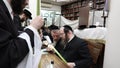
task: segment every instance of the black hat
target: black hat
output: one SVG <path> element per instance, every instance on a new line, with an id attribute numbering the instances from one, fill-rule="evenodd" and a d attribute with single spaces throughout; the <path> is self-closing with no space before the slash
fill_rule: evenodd
<path id="1" fill-rule="evenodd" d="M 55 30 L 59 29 L 59 27 L 55 25 L 51 25 L 47 28 L 51 30 Z"/>
<path id="2" fill-rule="evenodd" d="M 96 28 L 96 25 L 90 25 L 89 28 Z"/>
<path id="3" fill-rule="evenodd" d="M 85 29 L 86 28 L 88 27 L 85 25 L 79 25 L 78 29 L 81 30 Z"/>
<path id="4" fill-rule="evenodd" d="M 24 9 L 23 12 L 26 16 L 28 16 L 29 19 L 32 19 L 31 14 L 32 16 L 31 12 L 27 11 L 29 10 Z"/>

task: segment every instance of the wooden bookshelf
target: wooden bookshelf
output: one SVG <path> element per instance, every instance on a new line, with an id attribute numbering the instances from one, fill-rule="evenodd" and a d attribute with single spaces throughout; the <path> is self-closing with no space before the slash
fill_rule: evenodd
<path id="1" fill-rule="evenodd" d="M 85 0 L 83 1 L 77 1 L 69 4 L 63 5 L 61 7 L 62 11 L 61 9 L 62 16 L 63 16 L 68 19 L 71 20 L 75 20 L 79 18 L 79 12 L 81 11 L 79 11 L 81 7 L 84 7 L 88 5 L 87 1 L 89 0 Z"/>
<path id="2" fill-rule="evenodd" d="M 96 10 L 103 10 L 105 5 L 105 0 L 96 0 Z"/>
<path id="3" fill-rule="evenodd" d="M 63 16 L 68 19 L 71 20 L 75 20 L 79 18 L 80 14 L 80 9 L 89 5 L 87 4 L 91 1 L 93 2 L 93 7 L 90 8 L 90 10 L 103 10 L 105 5 L 105 0 L 78 0 L 78 1 L 72 3 L 66 4 L 61 6 L 61 10 L 62 16 Z"/>

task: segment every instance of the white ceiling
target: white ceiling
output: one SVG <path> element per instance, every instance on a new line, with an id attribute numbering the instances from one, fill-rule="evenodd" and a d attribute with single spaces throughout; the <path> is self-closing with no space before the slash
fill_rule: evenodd
<path id="1" fill-rule="evenodd" d="M 67 1 L 60 0 L 56 1 L 58 0 L 41 0 L 42 3 L 46 3 L 55 5 L 59 5 L 59 6 L 69 3 L 76 1 L 78 0 L 65 0 Z M 60 3 L 60 1 L 61 1 L 61 2 Z"/>

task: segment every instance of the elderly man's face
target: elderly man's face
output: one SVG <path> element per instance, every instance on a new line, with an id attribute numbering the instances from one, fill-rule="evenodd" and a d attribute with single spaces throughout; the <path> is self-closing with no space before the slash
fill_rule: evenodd
<path id="1" fill-rule="evenodd" d="M 11 5 L 14 13 L 16 14 L 20 14 L 23 10 L 23 7 L 24 9 L 26 5 L 28 5 L 29 0 L 11 0 Z"/>
<path id="2" fill-rule="evenodd" d="M 58 41 L 60 39 L 59 30 L 52 30 L 51 33 L 52 36 L 54 41 Z"/>

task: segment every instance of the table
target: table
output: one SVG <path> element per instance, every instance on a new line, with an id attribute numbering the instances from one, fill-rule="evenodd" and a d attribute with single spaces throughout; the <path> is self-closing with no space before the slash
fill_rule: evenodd
<path id="1" fill-rule="evenodd" d="M 54 60 L 54 66 L 53 64 L 54 68 L 68 68 L 67 64 L 66 64 L 57 56 L 55 55 L 57 54 L 51 53 L 44 53 L 46 54 L 42 54 L 41 59 L 39 64 L 39 68 L 51 68 L 49 67 L 52 60 L 53 62 Z"/>

